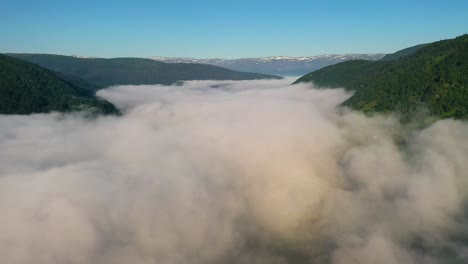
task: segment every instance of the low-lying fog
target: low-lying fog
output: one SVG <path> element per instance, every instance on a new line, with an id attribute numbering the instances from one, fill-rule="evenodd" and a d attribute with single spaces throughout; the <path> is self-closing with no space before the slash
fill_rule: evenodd
<path id="1" fill-rule="evenodd" d="M 123 116 L 86 119 L 77 114 L 41 114 L 26 116 L 0 116 L 0 263 L 73 264 L 97 263 L 101 264 L 154 263 L 162 264 L 203 263 L 285 263 L 382 264 L 467 262 L 468 250 L 463 243 L 468 240 L 468 232 L 465 218 L 468 190 L 468 124 L 459 121 L 445 120 L 419 131 L 400 124 L 394 117 L 368 116 L 337 107 L 351 95 L 341 89 L 317 90 L 306 84 L 289 86 L 291 79 L 270 81 L 192 81 L 180 86 L 120 86 L 103 90 L 98 93 L 124 110 Z"/>

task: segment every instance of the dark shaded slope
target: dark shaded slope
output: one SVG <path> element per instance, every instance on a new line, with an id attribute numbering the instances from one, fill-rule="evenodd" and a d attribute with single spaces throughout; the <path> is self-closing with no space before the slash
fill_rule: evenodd
<path id="1" fill-rule="evenodd" d="M 118 110 L 110 103 L 95 97 L 93 93 L 89 91 L 72 84 L 72 82 L 61 79 L 54 73 L 38 66 L 21 60 L 0 54 L 0 114 L 20 114 L 41 113 L 53 111 L 67 112 L 71 111 L 86 110 L 107 114 L 118 113 Z"/>
<path id="2" fill-rule="evenodd" d="M 88 82 L 100 87 L 105 87 L 113 85 L 125 85 L 130 84 L 134 85 L 145 84 L 172 84 L 180 81 L 193 80 L 242 80 L 265 79 L 277 79 L 282 77 L 262 74 L 241 72 L 227 69 L 216 66 L 203 64 L 175 63 L 166 63 L 155 61 L 150 59 L 134 58 L 116 58 L 112 59 L 92 58 L 79 58 L 68 56 L 41 54 L 8 54 L 11 56 L 37 64 L 45 68 L 55 71 L 76 76 Z"/>
<path id="3" fill-rule="evenodd" d="M 320 86 L 327 87 L 344 87 L 357 92 L 343 104 L 356 109 L 371 112 L 380 112 L 397 111 L 404 115 L 409 116 L 420 108 L 427 108 L 431 114 L 438 118 L 452 117 L 459 118 L 468 118 L 468 34 L 452 39 L 435 42 L 421 48 L 414 53 L 396 60 L 385 62 L 371 62 L 353 61 L 334 65 L 306 75 L 295 82 L 313 82 Z"/>
<path id="4" fill-rule="evenodd" d="M 73 75 L 60 72 L 54 72 L 54 74 L 63 80 L 71 84 L 84 90 L 86 90 L 94 94 L 95 92 L 103 87 L 98 86 L 90 83 L 78 77 Z"/>
<path id="5" fill-rule="evenodd" d="M 384 64 L 366 60 L 353 60 L 326 67 L 320 70 L 309 73 L 303 76 L 294 82 L 294 84 L 304 82 L 313 82 L 318 86 L 331 88 L 346 87 L 361 87 L 362 83 L 362 77 L 364 76 L 373 74 L 379 71 Z M 347 84 L 349 86 L 344 86 L 343 84 Z"/>

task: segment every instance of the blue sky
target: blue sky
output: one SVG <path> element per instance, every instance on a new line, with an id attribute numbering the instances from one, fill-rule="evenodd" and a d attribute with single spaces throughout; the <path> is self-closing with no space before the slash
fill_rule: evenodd
<path id="1" fill-rule="evenodd" d="M 207 58 L 217 57 L 226 58 L 253 57 L 278 55 L 301 56 L 324 54 L 357 53 L 389 53 L 412 45 L 454 37 L 468 32 L 468 0 L 423 1 L 419 0 L 393 1 L 366 0 L 318 1 L 290 1 L 198 0 L 189 1 L 173 0 L 162 1 L 154 0 L 115 1 L 96 0 L 92 1 L 42 0 L 0 0 L 0 52 L 19 52 L 69 54 L 105 57 L 134 57 L 167 56 Z"/>

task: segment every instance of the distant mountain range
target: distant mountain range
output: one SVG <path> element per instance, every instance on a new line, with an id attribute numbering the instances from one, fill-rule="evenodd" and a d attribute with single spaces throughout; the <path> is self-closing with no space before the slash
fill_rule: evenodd
<path id="1" fill-rule="evenodd" d="M 253 58 L 227 59 L 206 59 L 184 58 L 158 57 L 150 57 L 154 60 L 169 63 L 186 63 L 209 64 L 239 71 L 252 72 L 285 76 L 299 76 L 318 69 L 331 65 L 345 61 L 359 59 L 376 61 L 382 58 L 386 55 L 384 54 L 345 54 L 341 55 L 322 55 L 306 57 L 296 57 L 280 56 Z"/>
<path id="2" fill-rule="evenodd" d="M 154 57 L 150 59 L 136 58 L 118 58 L 110 59 L 44 54 L 14 54 L 0 55 L 0 114 L 24 114 L 57 111 L 65 112 L 86 109 L 104 113 L 118 113 L 117 109 L 110 103 L 96 97 L 95 92 L 99 89 L 114 85 L 165 84 L 172 84 L 188 80 L 235 80 L 276 79 L 283 78 L 276 75 L 245 72 L 246 71 L 293 75 L 306 71 L 313 71 L 298 79 L 295 83 L 306 82 L 313 82 L 320 87 L 343 87 L 357 92 L 343 104 L 366 112 L 391 112 L 396 111 L 406 117 L 410 116 L 422 108 L 428 109 L 434 118 L 468 118 L 468 34 L 456 38 L 412 47 L 388 55 L 380 54 L 325 55 L 310 57 L 276 57 L 233 59 L 203 59 Z"/>
<path id="3" fill-rule="evenodd" d="M 361 60 L 348 61 L 324 68 L 301 77 L 294 83 L 307 82 L 314 82 L 317 86 L 330 88 L 341 87 L 356 91 L 354 95 L 344 103 L 346 106 L 367 112 L 391 112 L 396 111 L 405 118 L 409 118 L 422 109 L 428 110 L 433 118 L 459 118 L 468 119 L 468 33 L 453 39 L 438 41 L 433 43 L 420 45 L 408 48 L 387 56 L 382 60 L 376 62 Z"/>
<path id="4" fill-rule="evenodd" d="M 76 77 L 99 88 L 116 85 L 162 84 L 167 85 L 188 80 L 242 80 L 265 79 L 278 79 L 283 77 L 271 75 L 236 71 L 216 66 L 204 64 L 184 63 L 166 63 L 144 58 L 114 58 L 110 59 L 46 54 L 18 54 L 7 54 L 7 55 L 36 64 L 47 69 L 67 75 L 71 78 Z"/>

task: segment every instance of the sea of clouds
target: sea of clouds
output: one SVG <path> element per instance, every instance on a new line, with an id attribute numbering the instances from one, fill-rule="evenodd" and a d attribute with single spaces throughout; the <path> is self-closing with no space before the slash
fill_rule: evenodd
<path id="1" fill-rule="evenodd" d="M 25 116 L 0 116 L 0 263 L 19 264 L 95 264 L 266 263 L 398 264 L 406 263 L 464 263 L 468 261 L 466 210 L 468 190 L 468 123 L 443 119 L 423 129 L 400 123 L 395 116 L 368 116 L 338 106 L 351 95 L 342 89 L 318 90 L 307 84 L 290 86 L 292 79 L 246 81 L 192 81 L 172 86 L 115 86 L 97 93 L 123 110 L 123 116 L 109 116 L 90 119 L 78 114 L 40 114 Z"/>

